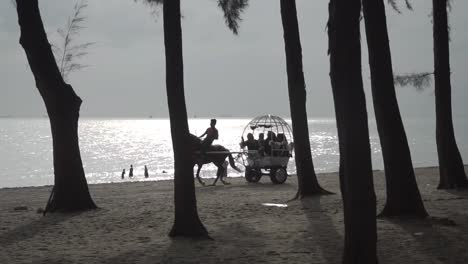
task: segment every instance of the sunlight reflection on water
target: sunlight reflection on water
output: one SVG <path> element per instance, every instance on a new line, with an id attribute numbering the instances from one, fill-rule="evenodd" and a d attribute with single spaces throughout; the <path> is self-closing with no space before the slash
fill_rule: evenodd
<path id="1" fill-rule="evenodd" d="M 140 181 L 173 179 L 173 157 L 169 123 L 168 119 L 81 119 L 79 129 L 81 153 L 86 174 L 89 183 L 121 182 L 121 172 L 125 167 L 126 173 L 125 181 Z M 49 123 L 47 119 L 0 119 L 0 187 L 29 186 L 53 184 L 52 148 Z M 330 119 L 309 120 L 309 132 L 314 165 L 317 172 L 329 172 L 338 170 L 339 156 L 335 121 Z M 429 166 L 436 165 L 437 159 L 435 144 L 433 138 L 432 123 L 417 119 L 406 124 L 408 136 L 415 166 Z M 219 119 L 217 126 L 220 138 L 215 144 L 220 144 L 232 151 L 238 151 L 240 140 L 244 127 L 251 119 Z M 382 159 L 375 124 L 372 120 L 370 124 L 370 139 L 374 169 L 382 169 Z M 209 125 L 209 119 L 190 119 L 189 124 L 192 134 L 201 135 Z M 468 154 L 468 133 L 457 133 L 457 139 L 462 156 Z M 216 173 L 216 167 L 212 165 L 204 166 L 200 175 L 205 178 L 213 178 Z M 465 119 L 458 123 L 456 128 L 467 131 L 468 123 Z M 290 174 L 295 174 L 295 161 L 291 159 L 287 168 Z M 134 168 L 134 177 L 130 180 L 127 175 L 131 163 Z M 243 175 L 229 168 L 228 176 L 240 176 Z M 144 179 L 144 165 L 148 166 L 150 178 Z"/>

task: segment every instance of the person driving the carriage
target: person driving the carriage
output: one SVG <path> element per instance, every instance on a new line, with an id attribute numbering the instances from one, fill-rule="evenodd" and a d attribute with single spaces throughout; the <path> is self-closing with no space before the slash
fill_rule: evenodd
<path id="1" fill-rule="evenodd" d="M 210 123 L 210 127 L 200 136 L 198 137 L 200 138 L 204 137 L 206 134 L 206 137 L 202 140 L 201 149 L 200 151 L 203 156 L 212 144 L 214 140 L 217 140 L 219 136 L 218 131 L 215 127 L 217 122 L 217 120 L 215 119 L 211 119 Z"/>

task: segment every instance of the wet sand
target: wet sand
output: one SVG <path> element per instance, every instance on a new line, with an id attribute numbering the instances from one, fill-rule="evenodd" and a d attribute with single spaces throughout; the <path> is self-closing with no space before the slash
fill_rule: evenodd
<path id="1" fill-rule="evenodd" d="M 283 185 L 273 185 L 266 176 L 257 184 L 247 184 L 243 178 L 228 178 L 230 185 L 210 187 L 203 187 L 196 183 L 199 216 L 214 240 L 171 239 L 167 235 L 173 222 L 173 181 L 119 183 L 90 185 L 92 196 L 100 209 L 76 214 L 50 214 L 45 217 L 35 211 L 46 203 L 51 187 L 37 187 L 0 189 L 0 263 L 185 263 L 341 263 L 344 234 L 342 205 L 337 173 L 319 174 L 319 180 L 323 187 L 337 194 L 289 202 L 296 192 L 297 182 L 295 177 L 290 177 Z M 447 221 L 378 219 L 378 251 L 380 263 L 468 263 L 468 191 L 447 191 L 437 190 L 438 168 L 421 168 L 416 170 L 418 183 L 426 208 L 431 216 L 453 220 L 456 226 Z M 385 180 L 382 171 L 375 171 L 374 176 L 379 211 L 383 207 L 385 200 Z M 266 206 L 262 203 L 287 204 L 287 207 Z"/>

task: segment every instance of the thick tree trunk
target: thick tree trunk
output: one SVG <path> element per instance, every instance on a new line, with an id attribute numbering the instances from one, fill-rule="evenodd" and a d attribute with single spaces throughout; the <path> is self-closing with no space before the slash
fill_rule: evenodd
<path id="1" fill-rule="evenodd" d="M 281 0 L 281 14 L 283 26 L 287 69 L 289 98 L 295 148 L 295 158 L 298 181 L 298 192 L 296 196 L 298 198 L 320 194 L 330 194 L 319 185 L 314 169 L 311 152 L 306 107 L 306 89 L 303 71 L 302 60 L 302 52 L 295 0 Z"/>
<path id="2" fill-rule="evenodd" d="M 434 51 L 434 59 L 436 118 L 436 140 L 438 153 L 440 178 L 438 189 L 468 188 L 468 181 L 464 169 L 464 165 L 455 139 L 452 116 L 450 64 L 449 43 L 447 8 L 447 0 L 433 0 L 433 29 Z"/>
<path id="3" fill-rule="evenodd" d="M 81 159 L 78 140 L 78 122 L 81 99 L 76 95 L 71 86 L 65 83 L 59 71 L 44 29 L 40 14 L 37 0 L 17 0 L 18 19 L 21 31 L 20 42 L 24 49 L 39 91 L 45 103 L 51 125 L 53 144 L 53 149 L 55 184 L 53 190 L 53 195 L 47 208 L 49 212 L 58 211 L 73 211 L 97 208 L 89 193 Z"/>
<path id="4" fill-rule="evenodd" d="M 426 217 L 427 213 L 423 204 L 416 181 L 408 143 L 397 101 L 394 84 L 391 56 L 385 12 L 385 8 L 383 0 L 362 0 L 363 5 L 371 74 L 371 82 L 374 107 L 377 125 L 382 151 L 384 163 L 386 182 L 387 200 L 384 208 L 380 215 L 389 217 L 396 216 L 407 216 Z"/>
<path id="5" fill-rule="evenodd" d="M 340 150 L 340 180 L 343 199 L 345 230 L 345 246 L 343 258 L 343 263 L 362 264 L 377 263 L 376 243 L 377 239 L 375 214 L 376 210 L 376 199 L 373 184 L 370 147 L 367 116 L 361 69 L 360 20 L 361 0 L 331 0 L 329 8 L 329 21 L 328 25 L 330 61 L 330 74 L 335 106 Z"/>
<path id="6" fill-rule="evenodd" d="M 180 10 L 180 0 L 165 0 L 163 7 L 165 51 L 166 55 L 166 83 L 168 104 L 171 128 L 172 141 L 174 154 L 174 185 L 175 217 L 174 224 L 169 234 L 171 236 L 207 237 L 208 233 L 199 218 L 197 210 L 195 190 L 193 170 L 193 166 L 191 158 L 188 122 L 184 91 L 183 72 L 182 37 Z"/>

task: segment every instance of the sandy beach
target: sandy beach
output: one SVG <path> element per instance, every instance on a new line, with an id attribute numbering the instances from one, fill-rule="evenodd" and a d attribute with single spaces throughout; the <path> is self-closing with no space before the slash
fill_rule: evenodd
<path id="1" fill-rule="evenodd" d="M 121 183 L 90 185 L 92 195 L 100 209 L 71 215 L 53 214 L 44 217 L 36 211 L 45 205 L 51 186 L 37 187 L 0 189 L 0 263 L 185 263 L 340 263 L 344 238 L 342 205 L 337 173 L 319 174 L 319 180 L 324 188 L 337 194 L 288 202 L 294 196 L 297 186 L 296 177 L 290 177 L 284 185 L 273 185 L 266 176 L 257 184 L 248 184 L 241 178 L 228 178 L 231 185 L 210 187 L 203 187 L 196 183 L 199 213 L 213 240 L 198 241 L 187 239 L 172 239 L 167 236 L 173 222 L 173 181 Z M 428 212 L 437 219 L 414 220 L 378 219 L 378 251 L 380 263 L 468 263 L 468 191 L 436 191 L 438 180 L 438 168 L 421 168 L 416 170 L 418 183 Z M 379 211 L 383 206 L 385 199 L 385 181 L 382 171 L 375 171 L 374 176 Z M 265 206 L 264 203 L 287 204 L 287 207 Z M 448 218 L 456 223 L 446 221 L 442 218 Z"/>

